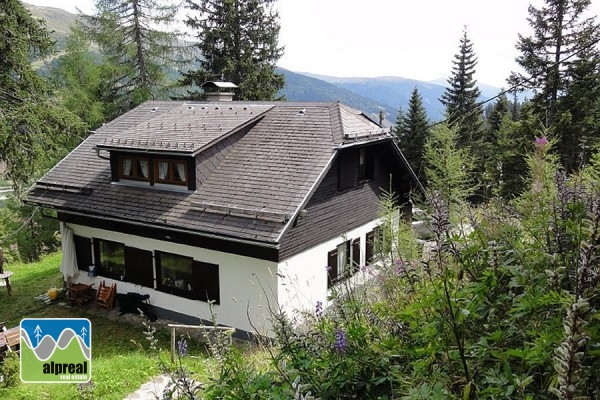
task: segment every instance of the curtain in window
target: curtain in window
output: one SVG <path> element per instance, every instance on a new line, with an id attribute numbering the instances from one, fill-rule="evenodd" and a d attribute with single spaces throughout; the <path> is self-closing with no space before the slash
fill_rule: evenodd
<path id="1" fill-rule="evenodd" d="M 159 173 L 159 177 L 161 180 L 165 180 L 167 178 L 168 170 L 168 163 L 166 162 L 161 162 L 163 161 L 159 162 L 158 161 Z"/>
<path id="2" fill-rule="evenodd" d="M 343 243 L 337 246 L 338 266 L 338 275 L 343 275 L 346 271 L 347 258 L 346 243 Z"/>
<path id="3" fill-rule="evenodd" d="M 176 164 L 177 168 L 177 170 L 181 182 L 185 182 L 186 180 L 186 174 L 185 167 L 185 163 L 178 163 Z"/>
<path id="4" fill-rule="evenodd" d="M 124 159 L 123 162 L 123 175 L 126 176 L 130 176 L 131 174 L 132 164 L 132 160 L 130 159 Z"/>
<path id="5" fill-rule="evenodd" d="M 146 178 L 148 177 L 148 161 L 146 160 L 139 160 L 140 171 L 143 177 Z"/>

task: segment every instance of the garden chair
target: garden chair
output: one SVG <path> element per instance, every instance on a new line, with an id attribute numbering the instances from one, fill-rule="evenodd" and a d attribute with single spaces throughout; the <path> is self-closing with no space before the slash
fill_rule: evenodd
<path id="1" fill-rule="evenodd" d="M 116 295 L 116 283 L 114 283 L 110 286 L 106 286 L 105 281 L 102 281 L 97 291 L 96 300 L 96 305 L 99 307 L 103 307 L 110 311 L 113 308 Z"/>

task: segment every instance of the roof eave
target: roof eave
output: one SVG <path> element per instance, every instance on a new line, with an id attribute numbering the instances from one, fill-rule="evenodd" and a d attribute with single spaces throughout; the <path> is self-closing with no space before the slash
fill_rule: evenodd
<path id="1" fill-rule="evenodd" d="M 163 223 L 146 223 L 132 219 L 111 217 L 95 213 L 83 212 L 63 207 L 58 207 L 26 198 L 24 203 L 38 207 L 55 210 L 68 214 L 78 216 L 101 219 L 117 223 L 124 223 L 137 226 L 151 228 L 157 228 L 209 238 L 251 245 L 273 249 L 279 249 L 279 244 L 275 241 L 268 241 L 254 240 L 233 236 L 216 234 L 211 232 L 187 229 L 175 227 L 171 225 Z"/>

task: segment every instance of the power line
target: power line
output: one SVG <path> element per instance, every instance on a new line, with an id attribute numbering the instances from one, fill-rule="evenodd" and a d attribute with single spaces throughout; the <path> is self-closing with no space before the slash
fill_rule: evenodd
<path id="1" fill-rule="evenodd" d="M 519 77 L 524 80 L 518 83 L 517 83 L 505 90 L 500 91 L 498 94 L 488 99 L 475 104 L 470 108 L 458 115 L 456 117 L 461 117 L 482 106 L 510 92 L 514 91 L 525 84 L 530 82 L 577 55 L 591 48 L 600 42 L 600 36 L 599 38 L 590 43 L 586 46 L 564 58 L 552 64 L 539 73 L 535 74 L 528 78 L 526 78 L 521 75 Z M 426 129 L 429 129 L 441 124 L 448 122 L 450 120 L 455 118 L 454 114 L 442 120 L 429 125 Z"/>
<path id="2" fill-rule="evenodd" d="M 29 217 L 26 221 L 22 223 L 22 225 L 17 228 L 17 229 L 0 239 L 0 243 L 5 244 L 8 239 L 14 236 L 18 233 L 31 222 L 38 211 L 38 208 L 35 208 Z"/>

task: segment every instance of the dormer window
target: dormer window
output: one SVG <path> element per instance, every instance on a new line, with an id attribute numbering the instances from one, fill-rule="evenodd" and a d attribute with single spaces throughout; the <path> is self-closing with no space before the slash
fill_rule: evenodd
<path id="1" fill-rule="evenodd" d="M 120 179 L 126 179 L 144 181 L 149 181 L 149 164 L 147 158 L 135 157 L 120 157 L 119 162 L 119 175 Z"/>
<path id="2" fill-rule="evenodd" d="M 190 190 L 195 190 L 193 186 L 190 187 L 189 183 L 195 181 L 193 171 L 189 171 L 189 160 L 184 158 L 171 158 L 138 155 L 126 154 L 119 154 L 116 158 L 113 168 L 113 180 L 131 184 L 139 185 L 160 186 L 165 189 L 169 187 L 178 188 L 184 187 Z"/>
<path id="3" fill-rule="evenodd" d="M 181 185 L 187 185 L 187 162 L 179 160 L 157 159 L 155 162 L 155 182 L 159 183 Z"/>

